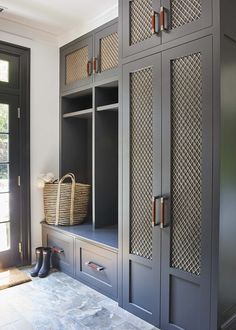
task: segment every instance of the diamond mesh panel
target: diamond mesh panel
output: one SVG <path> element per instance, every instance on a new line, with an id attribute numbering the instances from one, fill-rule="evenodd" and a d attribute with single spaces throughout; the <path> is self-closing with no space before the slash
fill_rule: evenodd
<path id="1" fill-rule="evenodd" d="M 152 259 L 152 197 L 153 159 L 152 112 L 153 114 L 152 93 L 152 68 L 147 68 L 142 70 L 132 73 L 130 77 L 130 149 L 130 170 L 131 176 L 130 197 L 131 239 L 131 253 L 145 258 Z"/>
<path id="2" fill-rule="evenodd" d="M 202 208 L 202 83 L 201 60 L 201 54 L 197 53 L 189 56 L 177 59 L 172 61 L 172 145 L 172 189 L 171 193 L 172 199 L 172 231 L 171 254 L 171 266 L 200 276 L 201 250 L 201 230 Z"/>
<path id="3" fill-rule="evenodd" d="M 84 47 L 71 53 L 66 56 L 66 84 L 69 84 L 83 79 L 87 77 L 87 73 L 88 53 L 88 47 Z"/>
<path id="4" fill-rule="evenodd" d="M 150 38 L 152 37 L 152 11 L 153 9 L 152 4 L 152 0 L 132 0 L 130 3 L 130 45 L 133 45 Z"/>
<path id="5" fill-rule="evenodd" d="M 115 68 L 118 66 L 118 33 L 116 32 L 101 39 L 100 44 L 100 50 L 101 68 L 101 72 Z"/>
<path id="6" fill-rule="evenodd" d="M 183 26 L 184 25 L 197 20 L 200 19 L 201 15 L 201 0 L 172 0 L 171 3 L 171 15 L 172 29 Z"/>

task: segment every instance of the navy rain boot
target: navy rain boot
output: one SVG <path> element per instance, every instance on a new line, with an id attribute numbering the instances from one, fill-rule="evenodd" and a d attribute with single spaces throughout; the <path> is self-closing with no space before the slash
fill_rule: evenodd
<path id="1" fill-rule="evenodd" d="M 43 262 L 40 270 L 38 274 L 39 277 L 42 278 L 46 277 L 49 273 L 50 269 L 51 257 L 51 248 L 44 248 L 43 251 Z"/>
<path id="2" fill-rule="evenodd" d="M 45 248 L 41 247 L 37 247 L 35 251 L 36 255 L 36 263 L 35 267 L 31 270 L 30 274 L 33 278 L 34 277 L 38 276 L 38 274 L 42 266 L 43 260 L 43 249 Z"/>

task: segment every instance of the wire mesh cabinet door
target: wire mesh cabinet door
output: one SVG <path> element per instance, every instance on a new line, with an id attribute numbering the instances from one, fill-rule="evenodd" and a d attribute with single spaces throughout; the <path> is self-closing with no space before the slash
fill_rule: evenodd
<path id="1" fill-rule="evenodd" d="M 135 54 L 146 49 L 159 45 L 161 41 L 159 28 L 160 26 L 159 16 L 160 10 L 160 0 L 121 0 L 122 10 L 121 8 L 122 35 L 122 39 L 123 57 L 126 57 L 130 55 Z"/>
<path id="2" fill-rule="evenodd" d="M 93 36 L 83 39 L 61 49 L 61 54 L 60 58 L 61 62 L 60 64 L 61 70 L 60 85 L 61 83 L 61 91 L 64 92 L 75 89 L 93 82 L 92 81 L 92 74 L 93 72 L 92 67 L 93 45 Z"/>
<path id="3" fill-rule="evenodd" d="M 93 61 L 93 65 L 95 81 L 101 80 L 102 79 L 114 77 L 118 75 L 119 53 L 119 48 L 118 27 L 118 23 L 116 23 L 107 27 L 100 31 L 95 34 L 95 56 Z"/>
<path id="4" fill-rule="evenodd" d="M 213 5 L 212 0 L 162 0 L 162 7 L 163 17 L 164 23 L 162 29 L 162 43 L 170 41 L 198 31 L 211 25 L 212 23 L 212 7 Z"/>
<path id="5" fill-rule="evenodd" d="M 166 73 L 162 79 L 163 92 L 162 141 L 162 165 L 163 169 L 162 188 L 166 210 L 164 217 L 162 233 L 162 258 L 161 277 L 162 288 L 161 315 L 162 323 L 161 328 L 168 330 L 180 329 L 197 330 L 210 330 L 210 304 L 211 244 L 212 216 L 211 212 L 212 206 L 212 64 L 212 40 L 210 36 L 185 45 L 174 48 L 163 53 L 162 71 Z"/>
<path id="6" fill-rule="evenodd" d="M 123 148 L 123 307 L 133 313 L 153 324 L 159 326 L 160 288 L 160 230 L 158 223 L 156 196 L 160 195 L 161 191 L 161 87 L 161 56 L 158 54 L 123 66 L 123 137 L 124 141 Z"/>

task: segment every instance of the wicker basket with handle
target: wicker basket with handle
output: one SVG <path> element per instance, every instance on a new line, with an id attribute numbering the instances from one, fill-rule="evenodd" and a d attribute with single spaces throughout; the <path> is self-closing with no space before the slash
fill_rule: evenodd
<path id="1" fill-rule="evenodd" d="M 55 225 L 61 225 L 65 226 L 74 225 L 79 225 L 85 220 L 87 216 L 89 199 L 90 191 L 90 185 L 78 183 L 75 182 L 75 176 L 71 173 L 64 175 L 58 183 L 47 183 L 45 184 L 43 196 L 44 206 L 45 219 L 48 224 Z M 69 178 L 71 181 L 71 183 L 65 183 L 64 181 Z"/>

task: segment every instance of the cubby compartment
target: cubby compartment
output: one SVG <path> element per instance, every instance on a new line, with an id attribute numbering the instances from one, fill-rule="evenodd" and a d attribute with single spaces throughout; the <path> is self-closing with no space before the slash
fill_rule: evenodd
<path id="1" fill-rule="evenodd" d="M 95 197 L 95 223 L 97 229 L 105 226 L 117 226 L 118 222 L 118 115 L 118 85 L 116 81 L 115 83 L 95 88 L 95 101 L 97 109 L 95 116 Z M 99 111 L 99 106 L 105 109 Z"/>
<path id="2" fill-rule="evenodd" d="M 93 99 L 92 88 L 88 88 L 90 89 L 83 90 L 79 92 L 65 96 L 62 97 L 62 106 L 61 104 L 63 118 L 77 117 L 84 118 L 88 118 L 92 116 L 93 104 Z"/>
<path id="3" fill-rule="evenodd" d="M 118 81 L 114 81 L 114 82 L 96 87 L 96 98 L 95 96 L 96 102 L 96 111 L 110 111 L 114 110 L 117 111 L 119 106 L 118 93 L 119 95 L 118 85 Z"/>
<path id="4" fill-rule="evenodd" d="M 61 167 L 60 171 L 62 175 L 69 173 L 74 173 L 76 177 L 76 182 L 91 184 L 90 202 L 88 214 L 88 222 L 92 222 L 92 114 L 90 117 L 84 118 L 77 117 L 65 118 L 62 119 L 61 130 L 61 162 L 60 160 Z"/>

